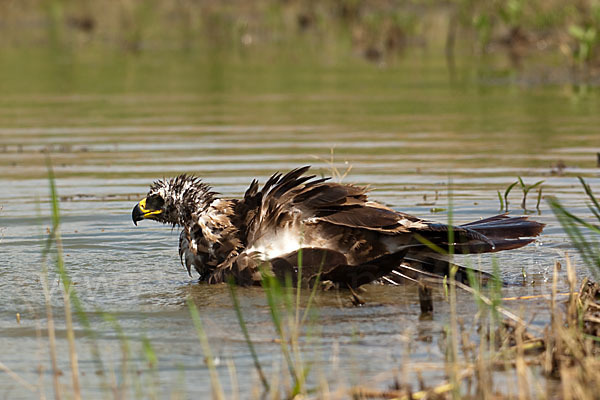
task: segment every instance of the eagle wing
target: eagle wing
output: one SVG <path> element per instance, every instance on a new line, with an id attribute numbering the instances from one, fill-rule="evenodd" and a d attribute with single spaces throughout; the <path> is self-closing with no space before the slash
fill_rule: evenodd
<path id="1" fill-rule="evenodd" d="M 366 187 L 328 182 L 329 178 L 318 178 L 314 175 L 305 175 L 309 166 L 292 170 L 286 174 L 273 174 L 260 191 L 257 180 L 253 181 L 242 199 L 235 204 L 235 223 L 245 250 L 216 268 L 209 278 L 209 282 L 222 282 L 232 276 L 240 284 L 260 283 L 261 268 L 266 266 L 275 276 L 282 277 L 286 274 L 297 272 L 299 255 L 303 257 L 303 279 L 311 279 L 321 273 L 321 278 L 345 283 L 353 287 L 375 280 L 397 270 L 404 258 L 427 271 L 440 274 L 447 269 L 448 263 L 443 259 L 438 267 L 435 255 L 423 242 L 429 241 L 444 249 L 449 249 L 448 232 L 454 230 L 454 251 L 465 253 L 494 251 L 520 247 L 528 243 L 533 239 L 519 239 L 523 236 L 536 236 L 544 226 L 521 218 L 512 218 L 502 215 L 459 226 L 450 226 L 421 219 L 392 209 L 368 200 Z M 286 241 L 289 232 L 291 246 L 271 253 L 262 250 L 274 241 Z M 311 229 L 331 238 L 325 243 L 301 242 L 310 236 Z"/>
<path id="2" fill-rule="evenodd" d="M 318 281 L 329 281 L 355 288 L 383 277 L 395 270 L 406 253 L 407 249 L 383 255 L 359 264 L 351 265 L 343 254 L 334 250 L 321 248 L 302 248 L 298 250 L 267 261 L 262 261 L 249 252 L 243 252 L 230 264 L 226 266 L 221 266 L 213 271 L 208 278 L 209 283 L 222 283 L 232 279 L 239 285 L 253 285 L 260 284 L 262 280 L 262 273 L 267 272 L 281 281 L 291 280 L 292 284 L 296 286 L 300 273 L 300 259 L 302 267 L 301 281 L 303 285 L 311 286 Z"/>
<path id="3" fill-rule="evenodd" d="M 303 175 L 308 171 L 309 166 L 295 169 L 284 175 L 278 173 L 271 176 L 262 189 L 258 191 L 258 183 L 253 181 L 239 206 L 246 208 L 242 212 L 246 217 L 243 224 L 246 229 L 248 246 L 268 233 L 294 221 L 299 221 L 312 223 L 325 222 L 346 227 L 368 229 L 392 233 L 395 230 L 408 230 L 398 223 L 399 214 L 384 206 L 368 201 L 366 187 L 328 182 L 329 178 L 315 179 L 316 175 Z"/>
<path id="4" fill-rule="evenodd" d="M 447 239 L 449 227 L 445 224 L 435 223 L 406 214 L 368 200 L 368 187 L 328 182 L 329 178 L 315 179 L 315 175 L 303 175 L 308 171 L 309 166 L 295 169 L 284 175 L 278 173 L 273 175 L 259 192 L 257 182 L 253 181 L 239 205 L 246 208 L 243 213 L 246 217 L 243 223 L 247 240 L 247 248 L 258 240 L 295 221 L 310 224 L 327 223 L 341 227 L 370 231 L 388 236 L 417 233 L 437 243 L 444 243 Z M 467 226 L 454 226 L 452 230 L 456 233 L 457 243 L 463 243 L 473 240 L 494 246 L 485 235 Z"/>

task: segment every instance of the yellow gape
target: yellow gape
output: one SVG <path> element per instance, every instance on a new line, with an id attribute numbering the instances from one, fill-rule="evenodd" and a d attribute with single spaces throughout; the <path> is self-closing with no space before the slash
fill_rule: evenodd
<path id="1" fill-rule="evenodd" d="M 148 216 L 155 215 L 162 213 L 162 210 L 150 210 L 146 209 L 146 198 L 144 198 L 138 203 L 140 210 L 143 214 L 143 218 L 147 218 Z"/>

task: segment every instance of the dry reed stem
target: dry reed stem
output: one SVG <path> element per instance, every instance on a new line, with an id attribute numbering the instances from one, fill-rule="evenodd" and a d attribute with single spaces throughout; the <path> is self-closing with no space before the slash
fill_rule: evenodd
<path id="1" fill-rule="evenodd" d="M 524 296 L 506 297 L 500 299 L 503 301 L 511 301 L 524 300 L 545 299 L 549 299 L 551 298 L 551 294 L 542 294 L 538 295 L 528 295 Z M 575 294 L 577 294 L 577 292 L 565 292 L 563 293 L 556 293 L 555 296 L 569 296 Z"/>
<path id="2" fill-rule="evenodd" d="M 66 288 L 63 291 L 63 296 L 65 307 L 65 322 L 67 329 L 67 338 L 69 346 L 69 355 L 72 375 L 73 393 L 75 400 L 81 400 L 81 394 L 79 382 L 79 375 L 78 360 L 72 319 L 72 315 L 70 307 L 70 296 Z"/>
<path id="3" fill-rule="evenodd" d="M 52 368 L 53 384 L 55 400 L 59 400 L 62 398 L 61 393 L 60 383 L 58 378 L 59 374 L 57 363 L 56 340 L 54 323 L 50 292 L 48 286 L 48 282 L 47 269 L 44 267 L 41 277 L 42 284 L 45 300 L 47 323 L 48 338 L 50 355 Z"/>
<path id="4" fill-rule="evenodd" d="M 65 311 L 65 321 L 69 351 L 69 356 L 71 367 L 71 373 L 73 389 L 73 395 L 75 400 L 81 400 L 81 392 L 79 382 L 79 372 L 78 361 L 72 317 L 70 295 L 71 284 L 66 282 L 65 283 L 64 276 L 62 280 L 63 294 L 63 300 Z M 57 253 L 59 268 L 64 269 L 62 257 L 63 252 L 62 243 L 58 229 L 56 226 L 54 232 L 54 237 L 57 249 Z"/>
<path id="5" fill-rule="evenodd" d="M 526 364 L 524 358 L 523 338 L 524 328 L 520 323 L 517 327 L 516 333 L 515 335 L 517 343 L 516 348 L 516 365 L 517 383 L 519 388 L 518 393 L 519 400 L 526 400 L 530 398 L 527 375 L 527 371 Z"/>
<path id="6" fill-rule="evenodd" d="M 232 359 L 228 359 L 227 361 L 227 365 L 230 378 L 231 388 L 231 394 L 232 392 L 231 399 L 234 400 L 239 400 L 239 387 L 237 375 L 237 371 L 235 365 L 235 364 Z"/>
<path id="7" fill-rule="evenodd" d="M 433 394 L 439 396 L 458 389 L 458 384 L 461 380 L 474 375 L 474 369 L 470 367 L 461 371 L 460 371 L 456 377 L 457 383 L 446 382 L 429 389 L 413 392 L 409 392 L 406 390 L 383 390 L 371 389 L 358 386 L 351 389 L 348 393 L 354 398 L 381 398 L 393 400 L 420 400 L 432 397 Z"/>
<path id="8" fill-rule="evenodd" d="M 224 400 L 225 396 L 221 385 L 212 354 L 211 348 L 197 308 L 190 297 L 188 297 L 187 302 L 197 335 L 202 348 L 205 362 L 209 371 L 210 378 L 212 389 L 212 398 L 218 400 Z"/>
<path id="9" fill-rule="evenodd" d="M 0 361 L 0 370 L 1 370 L 7 374 L 12 379 L 28 390 L 32 392 L 36 392 L 38 391 L 36 387 L 27 382 L 26 380 L 22 378 L 8 367 Z"/>
<path id="10" fill-rule="evenodd" d="M 273 389 L 269 392 L 270 396 L 270 399 L 275 400 L 279 400 L 279 397 L 278 388 L 280 384 L 280 375 L 278 372 L 279 368 L 277 363 L 274 358 L 272 368 L 272 373 L 270 381 L 271 382 L 270 387 Z M 285 376 L 284 374 L 284 380 L 285 378 L 286 374 Z"/>
<path id="11" fill-rule="evenodd" d="M 333 146 L 330 150 L 330 159 L 328 160 L 322 157 L 314 155 L 312 157 L 322 162 L 326 163 L 329 167 L 330 173 L 335 180 L 340 183 L 346 178 L 354 166 L 346 161 L 345 164 L 349 166 L 345 170 L 342 174 L 335 165 L 334 149 Z"/>
<path id="12" fill-rule="evenodd" d="M 35 330 L 36 340 L 38 347 L 37 352 L 38 360 L 41 360 L 42 356 L 45 352 L 45 343 L 42 337 L 42 328 L 39 317 L 34 309 L 29 305 L 30 310 L 30 314 L 32 315 L 35 322 Z M 38 381 L 37 385 L 39 392 L 40 400 L 46 400 L 46 397 L 44 393 L 44 369 L 43 364 L 39 364 L 37 369 L 38 377 L 37 381 Z"/>
<path id="13" fill-rule="evenodd" d="M 576 292 L 577 279 L 574 265 L 571 262 L 570 258 L 567 254 L 566 256 L 567 278 L 570 290 L 570 292 L 578 294 L 569 296 L 569 303 L 567 316 L 568 320 L 573 320 L 577 318 L 577 300 L 579 296 L 579 291 Z"/>

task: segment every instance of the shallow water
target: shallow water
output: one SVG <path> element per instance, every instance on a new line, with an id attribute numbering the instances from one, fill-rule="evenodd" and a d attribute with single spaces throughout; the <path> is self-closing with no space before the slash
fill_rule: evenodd
<path id="1" fill-rule="evenodd" d="M 177 57 L 152 58 L 148 56 L 60 60 L 29 55 L 0 63 L 0 309 L 0 361 L 31 384 L 41 384 L 47 396 L 53 392 L 45 331 L 45 303 L 40 278 L 44 242 L 49 225 L 47 154 L 52 161 L 61 202 L 61 229 L 67 268 L 97 337 L 93 338 L 78 322 L 76 329 L 84 398 L 106 397 L 109 386 L 122 382 L 122 354 L 118 330 L 101 313 L 113 314 L 130 342 L 132 371 L 126 377 L 146 394 L 204 396 L 211 392 L 209 376 L 185 301 L 189 295 L 200 310 L 226 391 L 233 390 L 228 374 L 233 364 L 243 398 L 257 389 L 259 383 L 236 319 L 227 287 L 199 285 L 188 277 L 177 256 L 178 231 L 146 221 L 134 228 L 130 211 L 154 179 L 186 172 L 197 174 L 224 196 L 240 196 L 254 177 L 264 181 L 272 173 L 311 163 L 316 174 L 330 174 L 332 151 L 336 168 L 343 173 L 351 167 L 344 181 L 373 187 L 371 197 L 399 210 L 443 222 L 448 217 L 434 208 L 448 208 L 448 185 L 451 181 L 454 219 L 461 223 L 498 213 L 497 189 L 502 191 L 520 175 L 528 185 L 543 179 L 543 195 L 556 195 L 575 213 L 590 218 L 576 175 L 584 176 L 599 194 L 600 177 L 595 158 L 600 149 L 600 99 L 598 88 L 561 86 L 527 88 L 514 84 L 497 85 L 475 71 L 465 70 L 450 76 L 444 65 L 421 56 L 381 67 L 355 60 L 344 65 L 200 60 Z M 425 375 L 432 384 L 443 379 L 443 335 L 449 308 L 442 291 L 435 291 L 434 319 L 420 321 L 416 290 L 411 287 L 367 287 L 364 307 L 351 307 L 348 293 L 319 293 L 316 332 L 303 341 L 305 358 L 313 363 L 314 377 L 326 376 L 332 388 L 360 384 L 386 388 L 401 369 L 428 365 Z M 568 252 L 575 258 L 580 278 L 588 275 L 544 200 L 539 211 L 530 211 L 531 217 L 548 225 L 537 243 L 495 256 L 507 285 L 502 295 L 514 296 L 549 293 L 553 264 Z M 270 373 L 285 369 L 262 289 L 242 288 L 238 294 L 262 363 Z M 70 379 L 61 292 L 55 275 L 51 270 L 51 294 L 57 330 L 61 382 L 68 388 Z M 510 306 L 540 326 L 546 322 L 545 301 L 510 302 Z M 11 398 L 30 398 L 32 393 L 5 374 L 0 374 L 0 393 Z M 469 294 L 459 293 L 459 313 L 468 325 L 477 309 Z M 492 271 L 492 256 L 461 258 L 461 263 Z M 148 364 L 141 347 L 146 337 L 159 357 L 155 372 Z M 91 346 L 95 341 L 108 374 L 98 375 Z M 509 196 L 512 214 L 521 214 L 519 187 Z M 530 193 L 527 206 L 534 210 L 537 193 Z M 24 71 L 15 71 L 20 59 Z M 560 291 L 568 288 L 561 278 Z"/>

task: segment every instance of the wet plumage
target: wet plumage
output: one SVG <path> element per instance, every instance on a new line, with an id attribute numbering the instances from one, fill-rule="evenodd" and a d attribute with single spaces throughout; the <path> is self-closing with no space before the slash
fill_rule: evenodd
<path id="1" fill-rule="evenodd" d="M 366 187 L 330 182 L 328 178 L 320 179 L 306 173 L 310 167 L 301 167 L 286 174 L 276 173 L 262 186 L 254 179 L 241 199 L 223 199 L 197 177 L 183 175 L 170 179 L 155 181 L 146 197 L 136 205 L 132 213 L 133 220 L 151 219 L 182 228 L 179 243 L 179 253 L 182 263 L 191 275 L 192 268 L 199 273 L 201 282 L 219 283 L 232 279 L 238 284 L 247 285 L 260 283 L 263 271 L 283 279 L 288 275 L 297 280 L 299 258 L 302 263 L 302 278 L 308 285 L 318 279 L 352 287 L 375 281 L 394 283 L 432 275 L 441 276 L 448 274 L 448 261 L 444 256 L 433 251 L 423 243 L 430 242 L 443 249 L 448 249 L 448 225 L 427 221 L 392 209 L 368 199 Z M 482 253 L 519 248 L 531 242 L 542 230 L 545 225 L 520 217 L 501 215 L 454 227 L 454 252 L 459 253 Z M 460 269 L 458 279 L 466 280 L 464 269 Z"/>

